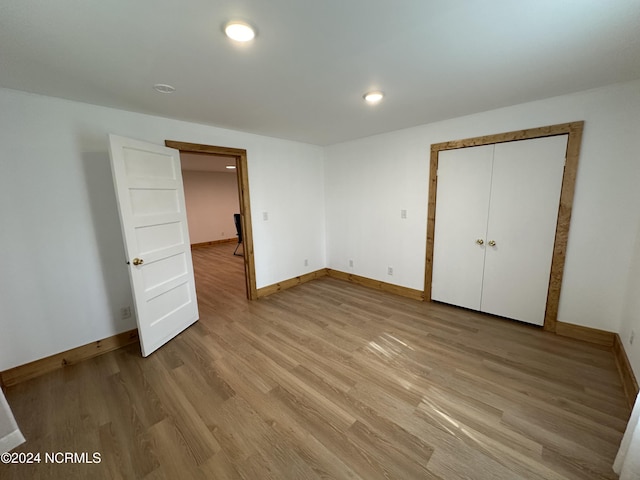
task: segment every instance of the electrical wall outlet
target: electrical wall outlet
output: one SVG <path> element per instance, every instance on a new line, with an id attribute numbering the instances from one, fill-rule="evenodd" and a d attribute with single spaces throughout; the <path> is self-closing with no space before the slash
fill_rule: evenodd
<path id="1" fill-rule="evenodd" d="M 131 317 L 131 307 L 129 306 L 125 306 L 127 307 L 122 307 L 120 310 L 120 314 L 122 320 L 127 319 Z"/>
<path id="2" fill-rule="evenodd" d="M 387 275 L 393 275 L 393 267 L 389 266 L 388 269 L 387 273 L 389 274 Z"/>
<path id="3" fill-rule="evenodd" d="M 308 259 L 305 259 L 304 262 L 304 266 L 308 266 Z"/>
<path id="4" fill-rule="evenodd" d="M 268 221 L 269 217 L 268 212 L 264 211 L 263 213 L 262 211 L 263 221 Z"/>
<path id="5" fill-rule="evenodd" d="M 407 217 L 407 211 L 406 209 L 402 209 L 401 212 L 401 219 L 406 219 Z"/>
<path id="6" fill-rule="evenodd" d="M 348 262 L 349 267 L 353 267 L 354 265 L 354 263 L 352 259 L 349 259 Z"/>
<path id="7" fill-rule="evenodd" d="M 635 335 L 635 333 L 633 329 L 630 334 L 629 343 L 631 345 L 633 344 Z"/>

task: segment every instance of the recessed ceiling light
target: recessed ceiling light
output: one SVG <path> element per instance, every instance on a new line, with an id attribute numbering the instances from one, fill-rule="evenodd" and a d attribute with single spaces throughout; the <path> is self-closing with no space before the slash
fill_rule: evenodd
<path id="1" fill-rule="evenodd" d="M 227 36 L 231 39 L 238 42 L 247 42 L 252 40 L 256 35 L 255 31 L 251 26 L 246 23 L 237 21 L 231 21 L 225 25 L 224 31 Z"/>
<path id="2" fill-rule="evenodd" d="M 384 93 L 380 91 L 372 91 L 374 92 L 369 92 L 364 95 L 363 96 L 364 100 L 371 104 L 375 104 L 381 101 L 384 96 Z"/>
<path id="3" fill-rule="evenodd" d="M 227 164 L 226 169 L 234 169 L 237 167 L 234 165 L 228 165 Z"/>
<path id="4" fill-rule="evenodd" d="M 172 86 L 167 84 L 155 84 L 153 88 L 158 92 L 160 93 L 169 94 L 175 92 L 176 88 Z"/>

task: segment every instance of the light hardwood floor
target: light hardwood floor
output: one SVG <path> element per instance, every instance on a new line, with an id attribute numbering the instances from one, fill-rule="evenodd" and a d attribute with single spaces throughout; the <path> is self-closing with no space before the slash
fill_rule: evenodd
<path id="1" fill-rule="evenodd" d="M 537 328 L 444 305 L 422 303 L 325 277 L 254 302 L 245 300 L 242 258 L 233 256 L 234 243 L 193 250 L 201 320 L 147 359 L 141 358 L 137 344 L 10 388 L 6 395 L 28 441 L 17 452 L 100 452 L 101 464 L 0 465 L 0 478 L 112 479 L 379 479 L 566 479 L 617 478 L 610 469 L 629 414 L 611 351 L 544 332 Z"/>

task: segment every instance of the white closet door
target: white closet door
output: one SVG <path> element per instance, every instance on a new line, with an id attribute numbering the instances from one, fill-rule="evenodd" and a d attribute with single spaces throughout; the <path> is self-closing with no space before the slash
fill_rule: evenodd
<path id="1" fill-rule="evenodd" d="M 481 307 L 481 311 L 543 326 L 559 204 L 566 153 L 567 135 L 558 136 L 505 143 L 495 145 L 485 264 Z"/>
<path id="2" fill-rule="evenodd" d="M 480 310 L 485 248 L 485 240 L 491 180 L 492 161 L 494 146 L 488 145 L 439 152 L 438 165 L 435 229 L 431 298 L 435 300 L 477 310 Z M 481 239 L 482 244 L 477 243 Z"/>

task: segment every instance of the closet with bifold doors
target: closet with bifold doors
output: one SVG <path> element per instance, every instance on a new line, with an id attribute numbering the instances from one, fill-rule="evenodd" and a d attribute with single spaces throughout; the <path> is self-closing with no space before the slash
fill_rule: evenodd
<path id="1" fill-rule="evenodd" d="M 526 139 L 437 151 L 437 182 L 430 299 L 542 326 L 545 322 L 548 295 L 567 150 L 568 134 Z"/>

